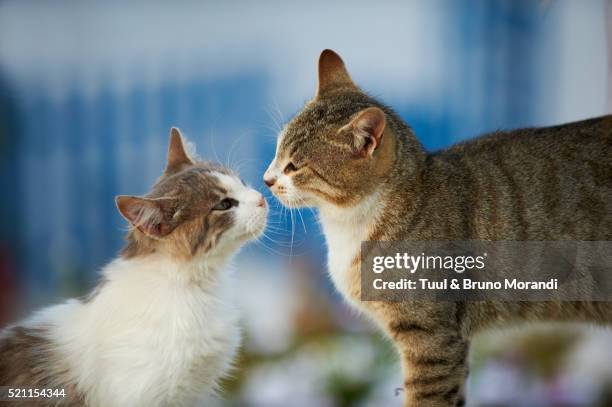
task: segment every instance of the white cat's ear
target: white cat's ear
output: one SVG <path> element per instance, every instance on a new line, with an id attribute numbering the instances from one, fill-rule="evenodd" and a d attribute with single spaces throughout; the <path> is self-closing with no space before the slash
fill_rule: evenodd
<path id="1" fill-rule="evenodd" d="M 333 90 L 345 87 L 354 88 L 358 88 L 353 82 L 340 56 L 332 50 L 326 49 L 320 55 L 318 66 L 318 86 L 316 96 L 317 99 L 326 93 Z"/>
<path id="2" fill-rule="evenodd" d="M 182 170 L 183 169 L 194 164 L 186 152 L 183 142 L 183 138 L 178 128 L 172 126 L 170 133 L 170 139 L 167 158 L 167 163 L 165 171 L 166 174 L 172 174 Z"/>
<path id="3" fill-rule="evenodd" d="M 169 234 L 176 226 L 174 219 L 174 215 L 176 211 L 175 199 L 171 198 L 158 198 L 154 199 L 132 196 L 116 196 L 116 202 L 117 208 L 121 214 L 131 225 L 147 235 L 153 238 L 159 239 Z"/>
<path id="4" fill-rule="evenodd" d="M 361 111 L 357 115 L 350 123 L 354 138 L 354 145 L 359 155 L 365 158 L 372 155 L 376 149 L 380 146 L 386 125 L 385 113 L 379 108 L 375 107 L 371 107 Z"/>

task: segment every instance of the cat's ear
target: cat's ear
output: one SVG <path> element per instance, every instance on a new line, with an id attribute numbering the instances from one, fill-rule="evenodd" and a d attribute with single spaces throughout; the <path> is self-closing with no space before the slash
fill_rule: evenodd
<path id="1" fill-rule="evenodd" d="M 167 158 L 167 163 L 165 171 L 165 174 L 172 174 L 182 170 L 183 169 L 194 164 L 192 160 L 189 157 L 185 150 L 182 136 L 179 129 L 175 127 L 172 127 L 170 133 L 170 139 Z"/>
<path id="2" fill-rule="evenodd" d="M 353 82 L 340 56 L 333 51 L 326 48 L 320 55 L 318 67 L 318 86 L 316 95 L 316 99 L 328 92 L 338 88 L 347 87 L 357 88 Z"/>
<path id="3" fill-rule="evenodd" d="M 354 140 L 354 145 L 359 155 L 365 158 L 372 155 L 376 149 L 380 146 L 386 125 L 385 113 L 379 108 L 375 107 L 371 107 L 361 111 L 357 115 L 350 123 L 352 129 Z"/>
<path id="4" fill-rule="evenodd" d="M 154 199 L 132 196 L 116 196 L 116 202 L 117 208 L 123 217 L 133 226 L 150 237 L 158 239 L 168 235 L 176 226 L 174 219 L 174 215 L 176 210 L 175 199 L 171 198 L 158 198 Z"/>

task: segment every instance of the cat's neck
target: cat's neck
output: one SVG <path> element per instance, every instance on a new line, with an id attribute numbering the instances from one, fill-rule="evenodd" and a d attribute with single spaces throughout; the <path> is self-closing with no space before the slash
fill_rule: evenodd
<path id="1" fill-rule="evenodd" d="M 355 205 L 348 207 L 338 207 L 334 205 L 326 205 L 319 208 L 319 218 L 324 227 L 346 227 L 352 230 L 366 228 L 374 222 L 383 209 L 385 200 L 385 194 L 382 189 L 378 189 Z"/>
<path id="2" fill-rule="evenodd" d="M 208 288 L 214 287 L 221 280 L 230 261 L 230 256 L 216 256 L 198 257 L 186 260 L 159 253 L 152 253 L 134 257 L 120 257 L 109 264 L 103 271 L 104 280 L 120 283 L 136 278 L 144 280 L 166 281 L 180 287 L 198 286 Z"/>
<path id="3" fill-rule="evenodd" d="M 325 207 L 319 208 L 319 218 L 328 246 L 329 257 L 333 256 L 352 257 L 356 248 L 360 247 L 360 242 L 368 240 L 372 234 L 376 229 L 380 219 L 384 213 L 387 199 L 386 192 L 381 188 L 354 206 L 341 208 L 335 207 Z"/>

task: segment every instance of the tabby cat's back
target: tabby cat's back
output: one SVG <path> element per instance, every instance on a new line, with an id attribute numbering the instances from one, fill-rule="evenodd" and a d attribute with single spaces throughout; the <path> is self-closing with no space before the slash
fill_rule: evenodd
<path id="1" fill-rule="evenodd" d="M 416 219 L 442 211 L 447 211 L 446 217 L 454 222 L 460 223 L 464 238 L 490 240 L 612 240 L 612 115 L 602 117 L 548 127 L 529 128 L 493 133 L 463 142 L 429 156 L 424 171 L 423 201 L 428 213 L 415 214 Z M 448 210 L 450 206 L 456 208 L 455 216 Z M 432 194 L 438 194 L 438 199 L 427 199 Z M 419 229 L 408 232 L 413 236 L 419 233 Z M 441 195 L 447 195 L 447 199 L 439 199 Z M 449 238 L 447 230 L 445 235 L 439 238 Z"/>

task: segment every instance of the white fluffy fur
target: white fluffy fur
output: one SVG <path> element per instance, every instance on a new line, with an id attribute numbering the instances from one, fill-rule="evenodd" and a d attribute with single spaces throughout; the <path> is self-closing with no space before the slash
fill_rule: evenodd
<path id="1" fill-rule="evenodd" d="M 90 407 L 138 407 L 206 405 L 204 401 L 214 395 L 219 378 L 227 373 L 240 342 L 237 312 L 231 304 L 231 273 L 224 269 L 228 260 L 242 244 L 260 234 L 266 223 L 267 207 L 261 205 L 261 194 L 249 188 L 235 177 L 217 173 L 217 179 L 241 203 L 234 210 L 234 224 L 222 237 L 213 251 L 188 261 L 181 261 L 160 253 L 126 259 L 116 259 L 103 270 L 104 283 L 88 303 L 74 300 L 42 310 L 25 322 L 26 327 L 44 327 L 55 354 L 53 363 L 68 368 L 67 380 L 76 384 L 77 390 L 84 394 Z"/>
<path id="2" fill-rule="evenodd" d="M 360 251 L 361 242 L 368 240 L 371 228 L 376 222 L 380 204 L 378 193 L 374 193 L 355 206 L 348 208 L 339 208 L 327 202 L 320 206 L 319 219 L 326 239 L 328 256 L 327 260 L 329 273 L 336 288 L 343 296 L 347 300 L 358 309 L 362 309 L 362 304 L 350 296 L 348 286 L 350 278 L 347 274 L 352 270 L 351 264 Z"/>
<path id="3" fill-rule="evenodd" d="M 215 269 L 222 264 L 188 263 L 180 264 L 158 255 L 127 260 L 119 259 L 109 264 L 104 271 L 107 281 L 91 303 L 82 303 L 75 300 L 43 310 L 32 318 L 27 326 L 49 326 L 49 338 L 62 359 L 66 360 L 78 389 L 85 394 L 91 406 L 155 406 L 170 405 L 183 406 L 194 405 L 213 394 L 218 379 L 227 372 L 240 341 L 237 312 L 233 309 L 229 296 L 230 274 Z"/>

